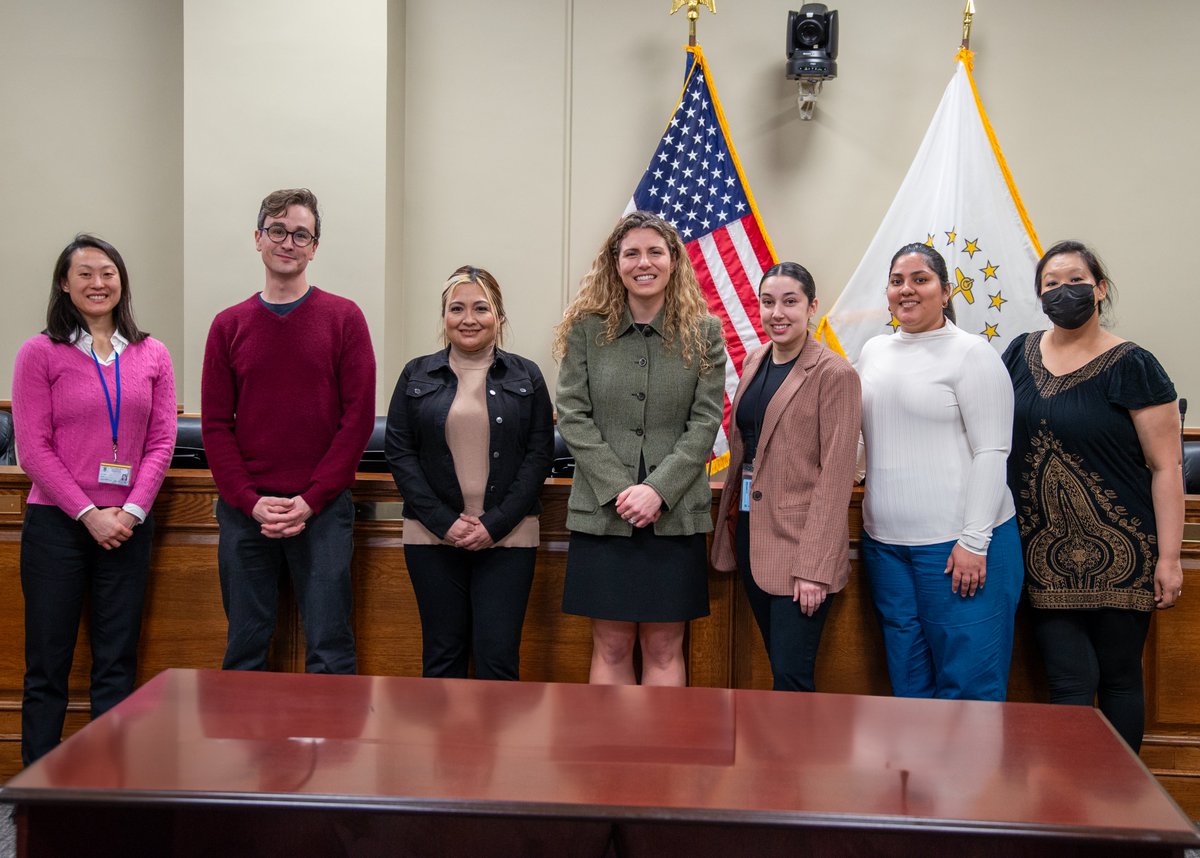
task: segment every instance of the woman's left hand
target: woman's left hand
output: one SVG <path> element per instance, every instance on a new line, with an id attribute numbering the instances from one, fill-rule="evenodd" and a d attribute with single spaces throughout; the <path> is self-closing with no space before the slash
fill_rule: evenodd
<path id="1" fill-rule="evenodd" d="M 802 612 L 807 616 L 812 616 L 826 599 L 828 591 L 828 584 L 796 578 L 794 584 L 793 601 L 799 604 Z"/>
<path id="2" fill-rule="evenodd" d="M 1173 607 L 1181 594 L 1183 576 L 1181 563 L 1178 557 L 1167 561 L 1160 556 L 1155 566 L 1154 583 L 1156 608 L 1163 609 Z"/>
<path id="3" fill-rule="evenodd" d="M 467 550 L 475 551 L 493 547 L 494 541 L 478 517 L 465 514 L 461 514 L 459 519 L 471 525 L 471 529 L 466 536 L 459 539 L 457 547 Z"/>
<path id="4" fill-rule="evenodd" d="M 972 597 L 983 587 L 986 580 L 986 555 L 978 555 L 956 544 L 953 548 L 947 562 L 945 573 L 952 574 L 952 592 L 957 593 L 964 598 Z"/>
<path id="5" fill-rule="evenodd" d="M 626 521 L 635 527 L 645 527 L 653 524 L 660 518 L 662 509 L 662 498 L 654 488 L 645 484 L 636 484 L 625 489 L 616 497 L 616 512 Z"/>

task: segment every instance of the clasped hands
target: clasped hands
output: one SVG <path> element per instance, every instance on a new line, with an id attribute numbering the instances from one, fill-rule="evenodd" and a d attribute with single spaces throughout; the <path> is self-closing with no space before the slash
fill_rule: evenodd
<path id="1" fill-rule="evenodd" d="M 621 518 L 635 527 L 641 528 L 654 524 L 661 517 L 663 501 L 662 497 L 653 487 L 643 483 L 630 486 L 617 495 L 615 503 L 615 510 Z"/>
<path id="2" fill-rule="evenodd" d="M 289 498 L 265 496 L 258 499 L 253 510 L 253 518 L 261 524 L 261 534 L 267 538 L 280 539 L 297 535 L 304 530 L 306 521 L 313 515 L 313 511 L 301 495 Z"/>
<path id="3" fill-rule="evenodd" d="M 78 519 L 84 524 L 92 538 L 102 547 L 108 550 L 117 548 L 133 535 L 133 529 L 138 523 L 138 519 L 120 507 L 99 508 L 95 506 Z"/>
<path id="4" fill-rule="evenodd" d="M 457 548 L 473 551 L 489 548 L 494 544 L 490 535 L 477 516 L 462 513 L 447 531 L 443 541 Z"/>

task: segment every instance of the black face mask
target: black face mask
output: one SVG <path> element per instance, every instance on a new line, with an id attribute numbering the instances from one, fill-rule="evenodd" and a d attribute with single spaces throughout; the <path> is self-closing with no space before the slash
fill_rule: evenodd
<path id="1" fill-rule="evenodd" d="M 1087 322 L 1096 311 L 1097 303 L 1093 293 L 1094 284 L 1084 283 L 1062 284 L 1057 288 L 1043 293 L 1041 297 L 1042 306 L 1045 313 L 1056 326 L 1070 330 L 1077 329 Z"/>

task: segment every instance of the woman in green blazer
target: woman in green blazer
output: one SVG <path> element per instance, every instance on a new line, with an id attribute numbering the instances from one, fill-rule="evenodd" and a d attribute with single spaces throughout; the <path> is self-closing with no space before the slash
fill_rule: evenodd
<path id="1" fill-rule="evenodd" d="M 561 362 L 557 393 L 558 428 L 577 461 L 566 523 L 572 532 L 564 589 L 564 612 L 592 617 L 593 641 L 590 681 L 605 684 L 634 684 L 633 647 L 640 640 L 643 684 L 685 685 L 686 675 L 682 646 L 686 621 L 709 614 L 705 533 L 711 530 L 711 495 L 705 467 L 723 416 L 725 351 L 719 321 L 710 316 L 682 240 L 671 225 L 651 213 L 633 212 L 622 219 L 605 242 L 557 330 L 553 353 Z"/>

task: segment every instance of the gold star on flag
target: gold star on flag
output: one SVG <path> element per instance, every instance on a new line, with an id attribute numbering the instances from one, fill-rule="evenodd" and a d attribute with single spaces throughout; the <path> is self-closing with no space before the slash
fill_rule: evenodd
<path id="1" fill-rule="evenodd" d="M 985 267 L 981 269 L 981 272 L 985 274 L 985 281 L 989 279 L 998 279 L 996 273 L 996 272 L 1000 266 L 992 264 L 989 259 Z"/>
<path id="2" fill-rule="evenodd" d="M 886 325 L 890 327 L 893 332 L 900 327 L 900 323 L 893 313 Z"/>
<path id="3" fill-rule="evenodd" d="M 985 323 L 985 327 L 981 334 L 986 336 L 989 342 L 994 338 L 999 336 L 997 324 Z"/>
<path id="4" fill-rule="evenodd" d="M 948 240 L 946 245 L 953 245 L 956 240 L 957 234 L 954 228 L 953 228 L 945 233 Z"/>
<path id="5" fill-rule="evenodd" d="M 927 246 L 932 247 L 934 246 L 934 234 L 927 234 L 927 240 L 923 243 Z"/>
<path id="6" fill-rule="evenodd" d="M 979 251 L 978 243 L 979 239 L 965 241 L 967 242 L 963 249 L 966 252 L 973 258 L 974 253 Z"/>
<path id="7" fill-rule="evenodd" d="M 1002 298 L 1002 292 L 997 292 L 995 295 L 989 294 L 990 302 L 990 307 L 1002 312 L 1002 304 L 1007 303 L 1007 299 Z"/>

